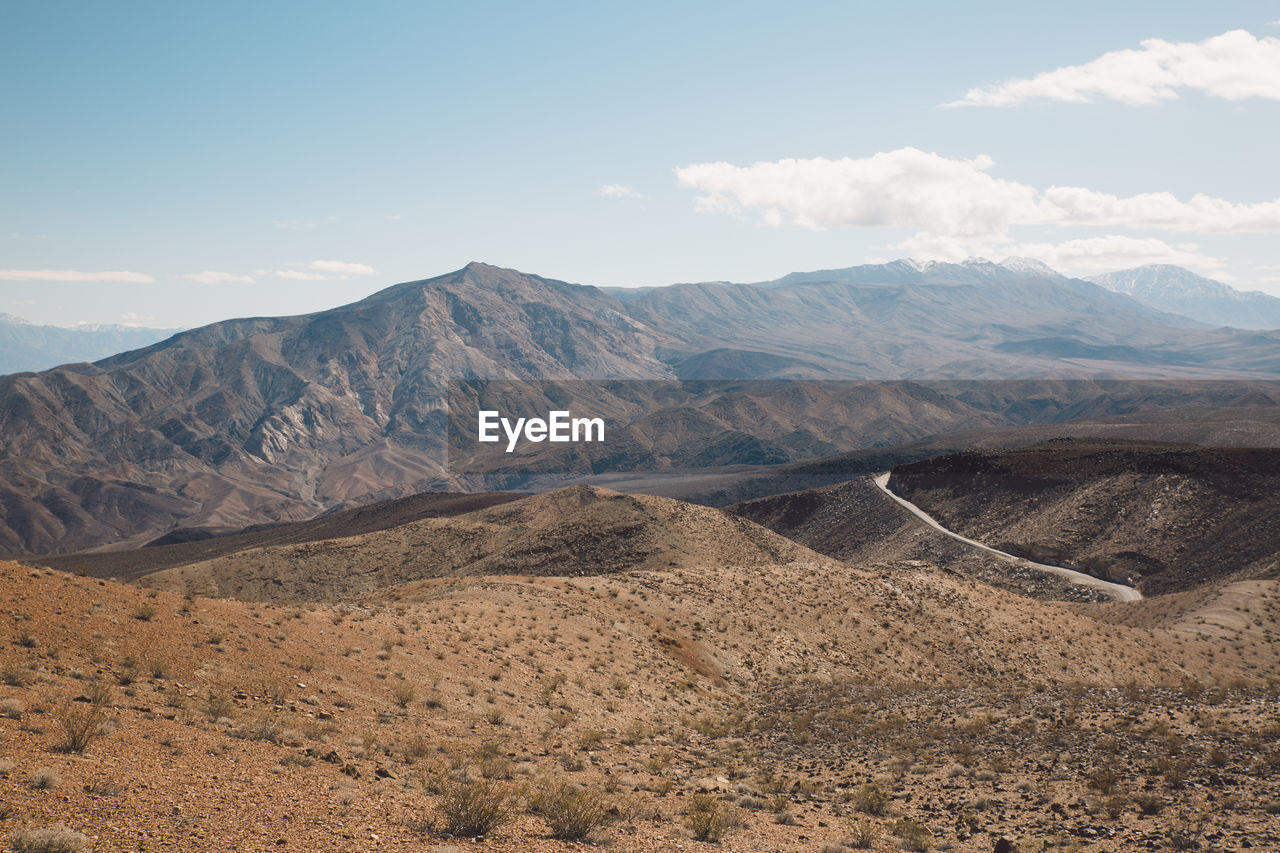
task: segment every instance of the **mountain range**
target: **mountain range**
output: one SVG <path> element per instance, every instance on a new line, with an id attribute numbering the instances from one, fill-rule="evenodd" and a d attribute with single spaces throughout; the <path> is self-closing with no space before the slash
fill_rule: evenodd
<path id="1" fill-rule="evenodd" d="M 477 263 L 436 278 L 396 285 L 355 303 L 308 315 L 217 322 L 93 364 L 70 364 L 40 373 L 0 377 L 0 550 L 50 552 L 146 541 L 176 526 L 226 528 L 310 517 L 321 511 L 431 489 L 476 485 L 445 456 L 451 380 L 556 380 L 530 391 L 529 403 L 551 404 L 571 380 L 616 383 L 604 396 L 599 385 L 582 387 L 567 399 L 615 401 L 627 441 L 625 454 L 585 461 L 589 471 L 789 461 L 958 429 L 1067 420 L 1073 412 L 1102 413 L 1190 403 L 1275 406 L 1272 384 L 1280 378 L 1280 333 L 1210 328 L 1082 280 L 1067 278 L 1033 265 L 899 263 L 802 274 L 759 284 L 685 284 L 624 295 Z M 835 380 L 893 380 L 843 399 Z M 1149 383 L 1135 396 L 1096 384 L 1119 377 Z M 669 457 L 682 434 L 685 448 L 713 446 L 715 452 Z M 733 383 L 745 380 L 793 380 L 762 390 Z M 965 380 L 1032 382 L 1021 387 L 963 385 Z M 480 486 L 519 486 L 518 471 Z M 1217 382 L 1209 399 L 1186 383 Z M 688 383 L 724 382 L 690 392 Z"/>
<path id="2" fill-rule="evenodd" d="M 173 335 L 179 329 L 161 329 L 110 324 L 106 325 L 89 324 L 76 326 L 35 325 L 11 314 L 0 314 L 0 374 L 43 370 L 66 363 L 95 361 L 123 351 L 145 346 Z"/>

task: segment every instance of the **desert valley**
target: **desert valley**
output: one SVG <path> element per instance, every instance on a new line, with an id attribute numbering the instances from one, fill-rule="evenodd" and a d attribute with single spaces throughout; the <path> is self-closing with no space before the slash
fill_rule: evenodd
<path id="1" fill-rule="evenodd" d="M 1151 356 L 1100 343 L 1124 315 L 1113 306 L 1101 326 L 1081 325 L 1070 301 L 1014 346 L 1005 334 L 963 345 L 1019 354 L 1010 377 L 984 378 L 1000 361 L 958 359 L 935 329 L 916 378 L 853 376 L 841 337 L 790 337 L 783 321 L 757 333 L 657 318 L 659 300 L 729 298 L 731 286 L 696 286 L 620 302 L 604 292 L 475 265 L 319 316 L 224 323 L 98 363 L 5 377 L 5 533 L 13 557 L 0 571 L 4 636 L 0 800 L 14 850 L 348 850 L 569 849 L 584 843 L 630 850 L 1079 850 L 1268 849 L 1280 844 L 1280 677 L 1276 649 L 1280 612 L 1280 387 L 1271 334 L 1207 329 L 1126 303 L 1123 322 L 1169 341 L 1160 375 L 1145 375 Z M 920 300 L 1010 305 L 1008 298 L 1110 301 L 1101 287 L 988 267 L 933 268 L 939 283 L 883 283 L 893 268 L 837 272 L 786 297 L 843 301 L 869 359 Z M 460 455 L 458 390 L 423 383 L 439 369 L 487 372 L 468 399 L 595 402 L 612 422 L 607 447 L 534 445 Z M 1049 345 L 1052 322 L 1072 325 L 1079 343 Z M 734 298 L 773 299 L 783 288 L 740 286 Z M 610 362 L 622 340 L 637 351 Z"/>

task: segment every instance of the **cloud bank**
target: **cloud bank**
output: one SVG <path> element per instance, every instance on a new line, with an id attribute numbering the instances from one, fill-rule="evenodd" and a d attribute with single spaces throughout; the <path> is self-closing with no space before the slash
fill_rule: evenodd
<path id="1" fill-rule="evenodd" d="M 722 162 L 698 164 L 675 169 L 679 185 L 699 192 L 694 205 L 703 212 L 760 211 L 767 223 L 780 225 L 785 219 L 812 229 L 841 226 L 918 228 L 933 235 L 997 237 L 1016 225 L 1111 226 L 1219 233 L 1280 230 L 1280 199 L 1254 204 L 1240 204 L 1199 194 L 1184 202 L 1168 192 L 1121 197 L 1084 188 L 1052 186 L 1044 190 L 990 175 L 995 161 L 984 155 L 965 160 L 952 159 L 910 147 L 858 159 L 787 159 L 741 167 Z"/>
<path id="2" fill-rule="evenodd" d="M 1084 103 L 1107 99 L 1138 105 L 1178 99 L 1183 91 L 1193 91 L 1232 101 L 1254 98 L 1280 100 L 1280 37 L 1256 37 L 1244 30 L 1235 30 L 1198 42 L 1170 42 L 1160 39 L 1143 40 L 1140 48 L 1109 52 L 1085 64 L 1058 68 L 1026 78 L 1009 80 L 992 86 L 970 89 L 963 97 L 944 106 L 1012 106 L 1036 100 Z"/>
<path id="3" fill-rule="evenodd" d="M 1002 248 L 1013 241 L 1011 229 L 1024 226 L 1120 228 L 1219 234 L 1280 231 L 1280 199 L 1246 205 L 1201 194 L 1184 200 L 1164 191 L 1122 197 L 1086 188 L 1051 186 L 1043 189 L 993 176 L 994 160 L 984 155 L 969 159 L 954 159 L 913 148 L 905 148 L 857 159 L 789 159 L 738 166 L 722 162 L 695 164 L 675 170 L 679 185 L 698 193 L 693 203 L 700 212 L 739 214 L 756 211 L 771 226 L 789 222 L 815 230 L 836 227 L 916 229 L 917 234 L 894 247 L 945 260 L 998 252 L 1035 256 L 1049 262 L 1056 257 L 1100 257 L 1123 250 L 1125 261 L 1147 256 L 1204 269 L 1222 262 L 1199 255 L 1191 244 L 1170 245 L 1162 241 L 1114 235 L 1070 241 L 1051 251 L 1048 244 L 1034 244 L 1044 251 Z"/>

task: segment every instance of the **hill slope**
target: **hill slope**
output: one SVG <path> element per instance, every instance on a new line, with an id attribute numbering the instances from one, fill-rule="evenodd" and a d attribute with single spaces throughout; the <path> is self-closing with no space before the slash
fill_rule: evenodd
<path id="1" fill-rule="evenodd" d="M 576 486 L 450 518 L 431 518 L 364 535 L 332 540 L 254 549 L 148 575 L 141 581 L 148 586 L 235 598 L 282 601 L 347 599 L 420 579 L 480 575 L 574 576 L 713 565 L 756 566 L 823 560 L 818 555 L 760 527 L 716 510 L 650 496 L 628 496 L 593 487 Z"/>
<path id="2" fill-rule="evenodd" d="M 425 518 L 459 515 L 521 498 L 513 493 L 422 493 L 417 495 L 384 501 L 299 522 L 258 525 L 239 531 L 210 531 L 206 529 L 179 528 L 138 549 L 41 556 L 35 560 L 39 565 L 79 574 L 122 581 L 131 581 L 160 570 L 207 560 L 255 548 L 349 537 L 395 527 Z"/>
<path id="3" fill-rule="evenodd" d="M 1218 839 L 1273 844 L 1274 820 L 1255 805 L 1269 796 L 1274 695 L 1260 683 L 1275 672 L 1276 582 L 1258 580 L 1243 601 L 1237 589 L 1131 626 L 1098 605 L 1073 609 L 1010 595 L 925 564 L 867 570 L 820 558 L 781 563 L 767 553 L 779 540 L 741 521 L 705 525 L 707 510 L 578 490 L 491 508 L 475 515 L 512 532 L 563 530 L 581 513 L 606 509 L 639 520 L 679 564 L 583 577 L 462 576 L 371 589 L 340 605 L 280 606 L 183 596 L 0 563 L 0 643 L 6 651 L 2 695 L 7 752 L 0 784 L 10 832 L 61 823 L 94 835 L 95 849 L 345 851 L 362 845 L 409 853 L 442 839 L 431 827 L 457 771 L 536 798 L 562 784 L 580 784 L 604 799 L 621 850 L 666 851 L 685 844 L 684 813 L 693 793 L 710 792 L 738 819 L 720 846 L 727 851 L 804 850 L 849 837 L 863 819 L 885 838 L 908 819 L 957 853 L 985 853 L 1000 834 L 1047 842 L 1105 830 L 1118 847 L 1169 846 L 1186 811 L 1223 816 Z M 520 802 L 513 819 L 485 837 L 485 848 L 500 852 L 568 850 L 552 838 L 544 811 Z M 1130 787 L 1158 799 L 1155 815 L 1106 822 L 1084 798 L 1097 785 Z M 107 721 L 79 756 L 58 752 L 63 720 L 73 713 Z M 1181 625 L 1236 606 L 1249 632 Z M 984 800 L 979 827 L 952 817 L 958 789 Z M 866 818 L 852 807 L 870 781 L 889 815 Z M 807 553 L 789 542 L 780 559 Z"/>

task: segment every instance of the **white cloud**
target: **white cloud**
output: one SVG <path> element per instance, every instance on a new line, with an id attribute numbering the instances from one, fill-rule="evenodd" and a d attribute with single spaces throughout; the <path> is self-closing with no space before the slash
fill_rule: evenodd
<path id="1" fill-rule="evenodd" d="M 626 198 L 639 198 L 640 196 L 631 186 L 612 184 L 607 184 L 600 188 L 599 193 L 602 197 L 623 199 Z"/>
<path id="2" fill-rule="evenodd" d="M 198 273 L 185 274 L 183 278 L 205 284 L 232 283 L 251 283 L 255 280 L 250 276 L 217 271 L 205 271 Z"/>
<path id="3" fill-rule="evenodd" d="M 1050 187 L 1043 192 L 1043 200 L 1056 219 L 1050 220 L 1066 224 L 1145 227 L 1176 231 L 1225 232 L 1254 232 L 1280 230 L 1280 199 L 1252 204 L 1239 204 L 1199 194 L 1184 203 L 1168 192 L 1138 194 L 1127 198 L 1076 187 Z"/>
<path id="4" fill-rule="evenodd" d="M 1198 91 L 1211 96 L 1234 101 L 1251 98 L 1280 99 L 1280 38 L 1268 36 L 1259 38 L 1244 30 L 1233 30 L 1200 42 L 1170 42 L 1160 39 L 1143 40 L 1140 48 L 1109 52 L 1085 64 L 1054 69 L 1028 78 L 1014 79 L 991 86 L 971 89 L 960 99 L 945 106 L 1011 106 L 1034 100 L 1047 100 L 1078 103 L 1109 99 L 1136 105 L 1178 99 L 1182 90 Z"/>
<path id="5" fill-rule="evenodd" d="M 787 159 L 741 167 L 722 162 L 697 164 L 675 170 L 680 185 L 701 192 L 694 205 L 702 212 L 761 211 L 767 223 L 777 225 L 787 218 L 802 226 L 814 229 L 835 226 L 886 227 L 920 227 L 939 234 L 989 234 L 1003 230 L 1011 220 L 1034 217 L 1038 206 L 1037 192 L 1028 186 L 996 178 L 986 173 L 995 163 L 985 155 L 971 160 L 954 160 L 908 147 L 859 159 Z"/>
<path id="6" fill-rule="evenodd" d="M 1017 256 L 1034 257 L 1058 269 L 1075 273 L 1107 271 L 1151 264 L 1171 264 L 1199 271 L 1220 280 L 1228 280 L 1233 278 L 1223 271 L 1225 260 L 1203 254 L 1196 243 L 1169 244 L 1157 238 L 1137 238 L 1121 235 L 1107 235 L 1096 237 L 1070 240 L 1059 243 L 1020 243 L 1007 248 L 1008 253 Z"/>
<path id="7" fill-rule="evenodd" d="M 376 271 L 370 266 L 363 264 L 329 260 L 315 260 L 306 265 L 308 269 L 314 271 L 340 274 L 345 275 L 372 275 Z"/>
<path id="8" fill-rule="evenodd" d="M 328 280 L 330 276 L 320 273 L 291 269 L 286 269 L 282 270 L 268 270 L 258 271 L 258 274 L 265 274 L 273 275 L 279 278 L 294 280 Z"/>
<path id="9" fill-rule="evenodd" d="M 1280 231 L 1280 199 L 1253 204 L 1240 204 L 1199 194 L 1186 201 L 1164 191 L 1124 197 L 1083 188 L 1050 186 L 1047 190 L 993 176 L 994 160 L 984 155 L 965 160 L 952 159 L 910 147 L 858 159 L 787 159 L 741 167 L 722 162 L 697 164 L 675 170 L 680 185 L 699 192 L 694 207 L 704 212 L 758 211 L 767 224 L 779 225 L 788 220 L 813 230 L 839 226 L 919 229 L 915 239 L 930 244 L 950 243 L 954 253 L 974 244 L 1010 241 L 1009 229 L 1019 226 L 1084 226 L 1214 233 Z"/>
<path id="10" fill-rule="evenodd" d="M 308 263 L 295 263 L 285 264 L 281 269 L 259 269 L 254 271 L 254 275 L 271 276 L 292 280 L 311 281 L 328 280 L 336 278 L 344 279 L 354 275 L 371 275 L 375 273 L 374 268 L 365 264 L 328 260 L 315 260 Z"/>
<path id="11" fill-rule="evenodd" d="M 137 283 L 154 283 L 154 278 L 148 274 L 126 271 L 89 271 L 67 270 L 11 270 L 0 270 L 0 280 L 21 281 L 38 281 L 80 283 L 95 282 Z"/>

